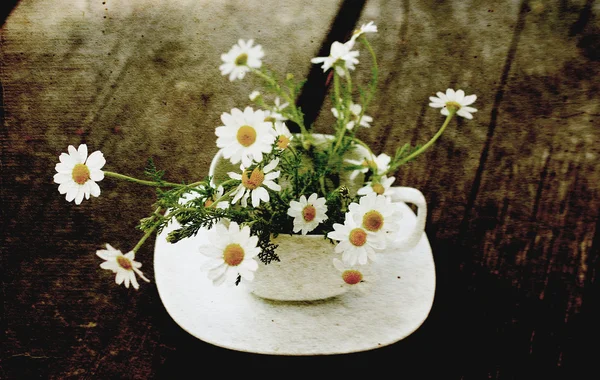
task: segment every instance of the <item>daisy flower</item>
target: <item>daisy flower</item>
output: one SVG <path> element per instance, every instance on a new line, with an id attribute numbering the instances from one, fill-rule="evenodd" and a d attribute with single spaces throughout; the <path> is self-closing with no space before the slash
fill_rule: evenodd
<path id="1" fill-rule="evenodd" d="M 324 72 L 328 71 L 330 68 L 335 67 L 337 74 L 342 77 L 345 76 L 344 68 L 339 65 L 344 65 L 349 70 L 354 70 L 357 63 L 359 62 L 357 58 L 360 52 L 351 50 L 354 45 L 354 41 L 351 40 L 345 43 L 335 42 L 334 41 L 330 49 L 330 55 L 326 57 L 318 57 L 311 59 L 311 62 L 315 64 L 322 63 L 322 68 Z"/>
<path id="2" fill-rule="evenodd" d="M 384 235 L 388 238 L 393 238 L 395 233 L 400 229 L 400 220 L 402 216 L 400 212 L 398 204 L 392 202 L 390 198 L 382 195 L 378 195 L 374 192 L 362 197 L 358 203 L 351 203 L 348 207 L 349 212 L 351 213 L 356 223 L 366 230 L 375 233 L 379 233 Z"/>
<path id="3" fill-rule="evenodd" d="M 140 288 L 136 278 L 136 274 L 140 276 L 140 278 L 147 282 L 150 282 L 139 269 L 142 265 L 140 262 L 134 261 L 135 257 L 135 252 L 131 251 L 124 255 L 123 255 L 121 251 L 116 249 L 109 244 L 106 244 L 106 250 L 98 250 L 95 254 L 106 261 L 100 264 L 101 269 L 110 270 L 116 274 L 115 282 L 119 285 L 124 282 L 125 287 L 129 288 L 130 282 L 136 290 Z"/>
<path id="4" fill-rule="evenodd" d="M 387 195 L 385 196 L 391 195 L 389 191 L 391 186 L 395 180 L 395 177 L 382 176 L 378 182 L 372 181 L 367 182 L 365 186 L 359 189 L 357 192 L 358 195 L 367 195 L 371 193 L 375 193 L 379 195 Z"/>
<path id="5" fill-rule="evenodd" d="M 234 281 L 239 274 L 244 280 L 251 281 L 254 279 L 254 273 L 258 267 L 258 263 L 254 258 L 260 253 L 257 236 L 250 236 L 250 226 L 245 226 L 241 227 L 235 222 L 231 222 L 227 228 L 222 224 L 217 224 L 213 229 L 209 230 L 208 239 L 208 244 L 202 246 L 200 250 L 202 254 L 210 258 L 200 269 L 208 272 L 208 278 L 213 281 L 213 285 L 220 285 L 227 280 Z"/>
<path id="6" fill-rule="evenodd" d="M 347 212 L 345 215 L 345 220 L 344 224 L 334 223 L 333 226 L 334 230 L 327 234 L 328 238 L 339 241 L 335 248 L 336 253 L 343 252 L 342 259 L 345 264 L 352 266 L 358 263 L 362 265 L 367 263 L 368 259 L 375 260 L 376 250 L 385 249 L 385 241 L 382 235 L 373 233 L 361 227 L 354 219 L 351 213 Z"/>
<path id="7" fill-rule="evenodd" d="M 370 23 L 364 24 L 358 29 L 354 31 L 351 40 L 354 41 L 361 35 L 365 33 L 374 33 L 378 32 L 377 27 L 374 23 L 373 21 L 368 22 Z"/>
<path id="8" fill-rule="evenodd" d="M 350 121 L 346 125 L 347 130 L 352 130 L 358 121 L 361 113 L 362 109 L 361 105 L 352 103 L 350 107 Z M 363 115 L 360 119 L 360 126 L 367 128 L 371 127 L 370 123 L 374 120 L 371 116 Z M 338 111 L 336 108 L 332 108 L 331 110 L 334 116 L 338 119 L 343 118 L 343 113 Z"/>
<path id="9" fill-rule="evenodd" d="M 322 222 L 328 219 L 326 214 L 327 210 L 327 206 L 325 205 L 326 199 L 324 198 L 318 198 L 318 194 L 314 193 L 307 199 L 303 194 L 298 201 L 291 201 L 287 214 L 294 218 L 294 223 L 293 232 L 295 233 L 301 230 L 302 235 L 305 235 L 313 230 Z"/>
<path id="10" fill-rule="evenodd" d="M 228 174 L 230 178 L 242 181 L 237 189 L 231 194 L 234 197 L 231 203 L 234 204 L 241 199 L 241 205 L 247 208 L 247 201 L 250 197 L 252 201 L 252 206 L 256 208 L 260 205 L 260 201 L 269 202 L 270 197 L 268 192 L 263 185 L 274 191 L 280 191 L 282 187 L 273 181 L 280 176 L 280 171 L 271 172 L 279 164 L 279 159 L 277 158 L 261 169 L 257 166 L 250 174 L 242 165 L 242 174 L 230 172 Z"/>
<path id="11" fill-rule="evenodd" d="M 254 111 L 252 107 L 246 107 L 243 112 L 236 108 L 232 109 L 230 114 L 225 112 L 221 115 L 221 121 L 225 124 L 216 128 L 215 132 L 218 137 L 216 142 L 217 146 L 222 149 L 223 157 L 230 160 L 232 164 L 236 164 L 241 161 L 243 166 L 247 167 L 251 165 L 253 160 L 260 162 L 263 158 L 263 153 L 269 153 L 275 140 L 275 136 L 271 124 L 265 121 L 265 112 L 261 110 Z"/>
<path id="12" fill-rule="evenodd" d="M 277 141 L 277 147 L 282 150 L 285 150 L 288 146 L 290 142 L 293 138 L 293 136 L 289 130 L 284 122 L 278 121 L 274 123 L 274 128 Z"/>
<path id="13" fill-rule="evenodd" d="M 100 151 L 95 151 L 88 158 L 88 150 L 86 144 L 81 144 L 76 150 L 74 146 L 69 145 L 68 150 L 69 153 L 62 153 L 59 157 L 60 163 L 56 164 L 55 169 L 58 173 L 54 175 L 54 182 L 59 184 L 58 190 L 60 194 L 66 194 L 66 200 L 70 202 L 74 200 L 76 204 L 80 204 L 84 198 L 89 199 L 91 195 L 95 197 L 99 196 L 101 192 L 100 188 L 96 182 L 101 181 L 104 177 L 104 172 L 100 169 L 105 165 L 106 161 L 103 155 Z"/>
<path id="14" fill-rule="evenodd" d="M 261 45 L 253 46 L 254 41 L 251 39 L 247 41 L 240 39 L 237 44 L 232 47 L 228 53 L 221 55 L 221 59 L 224 63 L 219 66 L 222 75 L 229 75 L 229 80 L 233 81 L 236 79 L 243 79 L 246 73 L 252 68 L 260 68 L 262 64 L 261 60 L 264 55 Z"/>
<path id="15" fill-rule="evenodd" d="M 361 293 L 366 293 L 372 286 L 375 275 L 369 266 L 358 267 L 357 265 L 348 265 L 337 258 L 333 258 L 333 266 L 340 272 L 340 276 L 343 282 L 343 286 L 353 290 L 357 290 Z"/>
<path id="16" fill-rule="evenodd" d="M 391 161 L 391 157 L 384 153 L 380 154 L 372 159 L 365 157 L 362 161 L 349 159 L 343 160 L 347 163 L 354 165 L 362 166 L 362 168 L 353 170 L 349 176 L 350 180 L 354 180 L 358 175 L 360 173 L 367 173 L 368 170 L 370 170 L 376 175 L 380 175 L 384 173 L 389 169 L 389 165 Z"/>
<path id="17" fill-rule="evenodd" d="M 431 103 L 428 105 L 434 108 L 441 108 L 441 114 L 447 116 L 449 115 L 450 111 L 454 111 L 459 116 L 469 119 L 473 119 L 472 113 L 477 112 L 477 109 L 468 106 L 474 103 L 476 99 L 476 95 L 471 95 L 465 96 L 464 90 L 457 90 L 456 92 L 452 89 L 448 88 L 445 94 L 441 92 L 436 93 L 437 97 L 430 97 Z"/>

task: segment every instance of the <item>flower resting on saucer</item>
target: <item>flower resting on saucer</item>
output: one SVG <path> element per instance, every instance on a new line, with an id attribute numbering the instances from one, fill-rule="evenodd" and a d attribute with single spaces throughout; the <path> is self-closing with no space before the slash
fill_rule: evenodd
<path id="1" fill-rule="evenodd" d="M 201 247 L 199 251 L 210 259 L 202 266 L 202 270 L 208 271 L 208 278 L 213 281 L 213 285 L 220 285 L 227 280 L 234 280 L 239 276 L 245 280 L 252 281 L 254 277 L 254 273 L 258 267 L 258 262 L 254 259 L 260 252 L 260 248 L 257 247 L 258 241 L 258 237 L 250 235 L 250 228 L 247 226 L 240 227 L 236 222 L 231 222 L 228 227 L 220 223 L 209 231 L 208 244 Z"/>
<path id="2" fill-rule="evenodd" d="M 100 181 L 104 178 L 104 174 L 101 169 L 105 165 L 106 161 L 103 155 L 100 151 L 95 151 L 88 158 L 88 150 L 86 144 L 81 144 L 76 150 L 73 145 L 69 145 L 68 150 L 69 153 L 62 153 L 59 157 L 60 163 L 56 164 L 55 169 L 57 172 L 54 176 L 54 182 L 60 185 L 58 189 L 60 194 L 66 194 L 66 200 L 70 202 L 73 201 L 78 205 L 82 202 L 83 198 L 89 199 L 91 195 L 95 197 L 99 196 L 101 192 L 100 188 L 96 182 Z"/>
<path id="3" fill-rule="evenodd" d="M 121 251 L 116 249 L 109 244 L 106 244 L 106 250 L 98 250 L 95 254 L 106 261 L 100 264 L 101 269 L 110 270 L 116 274 L 115 281 L 117 285 L 124 283 L 125 287 L 129 288 L 130 282 L 136 290 L 140 288 L 136 278 L 136 274 L 140 276 L 140 278 L 147 282 L 150 282 L 139 269 L 142 265 L 140 262 L 134 261 L 135 257 L 135 253 L 131 251 L 123 255 Z"/>

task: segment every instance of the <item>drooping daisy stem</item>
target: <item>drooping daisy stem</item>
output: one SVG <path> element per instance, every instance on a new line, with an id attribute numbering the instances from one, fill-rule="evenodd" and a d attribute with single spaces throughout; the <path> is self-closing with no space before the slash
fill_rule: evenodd
<path id="1" fill-rule="evenodd" d="M 104 171 L 104 175 L 106 176 L 124 180 L 132 182 L 143 185 L 157 187 L 191 187 L 196 186 L 202 183 L 202 181 L 197 182 L 187 185 L 168 182 L 159 182 L 143 180 L 128 176 L 113 172 L 108 171 Z"/>
<path id="2" fill-rule="evenodd" d="M 397 162 L 393 163 L 383 175 L 391 172 L 393 173 L 398 167 L 411 160 L 415 158 L 426 150 L 432 145 L 434 144 L 437 139 L 441 136 L 456 112 L 456 110 L 449 109 L 449 113 L 446 118 L 443 124 L 436 134 L 425 144 L 415 151 L 409 155 L 402 159 Z"/>

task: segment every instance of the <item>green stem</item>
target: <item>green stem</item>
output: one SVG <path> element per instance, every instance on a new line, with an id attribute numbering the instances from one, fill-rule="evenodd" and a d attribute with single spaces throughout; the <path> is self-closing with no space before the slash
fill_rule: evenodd
<path id="1" fill-rule="evenodd" d="M 364 34 L 359 37 L 368 50 L 371 56 L 373 62 L 372 75 L 372 79 L 369 88 L 369 92 L 365 100 L 359 116 L 357 121 L 357 125 L 359 125 L 375 93 L 377 83 L 378 75 L 378 69 L 377 58 L 375 53 L 367 39 Z"/>
<path id="2" fill-rule="evenodd" d="M 132 250 L 135 254 L 148 238 L 156 229 L 159 226 L 160 222 L 156 222 L 152 227 L 152 228 L 148 229 L 143 236 Z M 161 208 L 160 207 L 155 210 L 154 214 L 158 213 L 161 218 L 165 218 L 163 216 L 159 214 Z"/>
<path id="3" fill-rule="evenodd" d="M 143 180 L 138 179 L 117 173 L 108 171 L 104 171 L 104 175 L 106 176 L 124 180 L 132 182 L 143 185 L 157 187 L 186 187 L 191 185 L 178 184 L 169 182 L 158 182 Z"/>
<path id="4" fill-rule="evenodd" d="M 389 168 L 386 172 L 387 173 L 394 170 L 398 167 L 407 162 L 413 159 L 422 153 L 427 149 L 441 136 L 448 125 L 450 121 L 453 117 L 456 111 L 450 111 L 444 122 L 442 126 L 434 136 L 425 144 L 408 156 L 404 158 L 394 165 Z"/>
<path id="5" fill-rule="evenodd" d="M 348 107 L 345 108 L 343 113 L 340 101 L 341 101 L 339 76 L 334 67 L 334 94 L 335 98 L 334 102 L 335 106 L 338 112 L 338 135 L 337 140 L 331 153 L 333 156 L 341 144 L 344 135 L 346 131 L 346 114 L 348 111 Z"/>
<path id="6" fill-rule="evenodd" d="M 253 68 L 248 68 L 253 72 L 274 87 L 278 95 L 282 96 L 285 100 L 285 101 L 289 103 L 288 107 L 291 107 L 292 121 L 299 125 L 300 128 L 303 135 L 307 135 L 308 133 L 304 124 L 304 121 L 295 105 L 295 100 L 290 97 L 286 92 L 282 90 L 280 86 L 275 79 L 271 77 L 263 72 L 257 69 Z"/>

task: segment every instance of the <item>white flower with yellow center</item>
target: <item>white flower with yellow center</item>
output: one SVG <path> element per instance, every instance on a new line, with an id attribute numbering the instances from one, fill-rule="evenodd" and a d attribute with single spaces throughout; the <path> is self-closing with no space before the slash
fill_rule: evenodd
<path id="1" fill-rule="evenodd" d="M 448 88 L 445 94 L 441 92 L 436 93 L 437 97 L 430 97 L 431 103 L 428 105 L 434 108 L 441 108 L 441 115 L 449 116 L 450 110 L 455 111 L 457 115 L 469 119 L 473 119 L 472 113 L 477 112 L 477 109 L 468 106 L 474 103 L 477 98 L 477 95 L 470 95 L 466 96 L 463 90 L 454 91 L 453 89 Z"/>
<path id="2" fill-rule="evenodd" d="M 265 121 L 265 112 L 261 110 L 254 111 L 252 107 L 246 107 L 243 112 L 236 108 L 232 109 L 230 113 L 222 113 L 221 118 L 224 125 L 216 128 L 215 132 L 218 137 L 216 142 L 217 146 L 222 149 L 223 158 L 230 159 L 231 163 L 236 164 L 241 161 L 243 166 L 247 167 L 251 165 L 253 160 L 259 162 L 263 160 L 263 154 L 271 152 L 273 144 L 275 140 L 275 135 L 271 124 Z"/>
<path id="3" fill-rule="evenodd" d="M 101 181 L 104 177 L 104 172 L 100 169 L 105 165 L 106 161 L 103 155 L 100 151 L 95 151 L 88 158 L 88 150 L 86 144 L 81 144 L 76 150 L 73 145 L 69 145 L 68 150 L 69 153 L 62 153 L 59 157 L 60 162 L 55 167 L 57 174 L 54 175 L 54 182 L 59 184 L 58 190 L 60 194 L 66 194 L 66 200 L 70 202 L 74 200 L 76 204 L 80 204 L 84 198 L 89 199 L 91 195 L 95 197 L 99 197 L 101 190 L 96 182 Z"/>
<path id="4" fill-rule="evenodd" d="M 359 203 L 351 203 L 348 207 L 349 212 L 351 213 L 356 223 L 366 230 L 378 234 L 382 234 L 388 239 L 393 240 L 400 227 L 400 220 L 402 216 L 398 204 L 392 202 L 390 198 L 382 195 L 378 195 L 374 192 L 360 198 Z"/>
<path id="5" fill-rule="evenodd" d="M 326 212 L 327 212 L 326 199 L 322 197 L 318 198 L 318 194 L 314 193 L 307 198 L 303 194 L 298 201 L 291 201 L 287 214 L 294 218 L 293 225 L 293 232 L 296 233 L 299 231 L 304 235 L 313 230 L 322 222 L 328 219 Z"/>
<path id="6" fill-rule="evenodd" d="M 242 166 L 242 174 L 231 172 L 228 173 L 229 177 L 241 181 L 240 185 L 236 189 L 231 195 L 234 197 L 231 203 L 234 204 L 241 199 L 241 205 L 247 208 L 247 199 L 251 198 L 253 207 L 258 207 L 261 201 L 265 202 L 269 202 L 270 198 L 268 191 L 264 188 L 266 187 L 274 191 L 280 191 L 282 187 L 273 181 L 280 176 L 280 171 L 272 171 L 279 164 L 279 159 L 274 159 L 262 169 L 257 166 L 250 173 Z"/>
<path id="7" fill-rule="evenodd" d="M 101 269 L 110 270 L 116 274 L 115 281 L 118 285 L 124 283 L 125 287 L 129 288 L 130 282 L 136 290 L 140 288 L 136 278 L 136 273 L 139 277 L 147 282 L 150 282 L 139 269 L 142 265 L 140 262 L 134 261 L 135 257 L 135 253 L 131 251 L 124 255 L 123 255 L 121 251 L 116 249 L 109 244 L 106 244 L 106 250 L 98 250 L 95 254 L 106 261 L 100 264 Z"/>
<path id="8" fill-rule="evenodd" d="M 391 186 L 395 180 L 395 177 L 382 176 L 378 181 L 370 181 L 366 183 L 364 187 L 360 188 L 357 192 L 358 195 L 367 195 L 371 193 L 375 193 L 379 195 L 391 196 L 390 190 Z"/>
<path id="9" fill-rule="evenodd" d="M 367 264 L 368 260 L 376 260 L 376 250 L 384 249 L 386 244 L 384 237 L 380 234 L 376 234 L 365 229 L 356 223 L 351 213 L 347 212 L 345 215 L 345 221 L 343 225 L 338 223 L 333 224 L 334 231 L 329 232 L 327 235 L 328 238 L 339 241 L 335 248 L 336 253 L 343 253 L 342 259 L 345 264 L 352 266 L 358 263 L 362 265 Z"/>
<path id="10" fill-rule="evenodd" d="M 385 153 L 381 153 L 381 154 L 375 157 L 365 157 L 362 161 L 349 159 L 343 160 L 346 162 L 353 165 L 362 166 L 362 168 L 358 169 L 354 169 L 349 176 L 350 180 L 355 179 L 359 173 L 366 173 L 370 170 L 376 175 L 380 175 L 384 173 L 389 169 L 389 165 L 391 161 L 391 157 Z"/>
<path id="11" fill-rule="evenodd" d="M 212 280 L 214 285 L 220 285 L 226 281 L 234 281 L 239 274 L 244 280 L 251 281 L 254 279 L 254 273 L 258 267 L 258 262 L 254 259 L 260 252 L 260 248 L 257 246 L 259 237 L 250 235 L 250 227 L 246 226 L 241 227 L 235 222 L 231 222 L 227 228 L 222 224 L 218 224 L 208 232 L 208 243 L 200 248 L 201 253 L 209 257 L 208 261 L 202 265 L 201 270 L 208 270 L 208 279 Z"/>
<path id="12" fill-rule="evenodd" d="M 312 63 L 317 64 L 322 63 L 323 72 L 327 72 L 330 68 L 335 67 L 337 74 L 342 77 L 345 76 L 344 67 L 349 70 L 355 70 L 355 64 L 359 63 L 358 59 L 359 53 L 358 51 L 353 51 L 354 41 L 351 40 L 345 43 L 333 42 L 330 49 L 330 55 L 326 57 L 316 57 L 310 60 Z"/>
<path id="13" fill-rule="evenodd" d="M 277 148 L 281 150 L 285 150 L 293 138 L 293 136 L 289 130 L 284 122 L 278 121 L 274 123 L 274 128 L 277 141 Z"/>
<path id="14" fill-rule="evenodd" d="M 367 128 L 371 127 L 370 123 L 373 121 L 373 118 L 367 115 L 360 116 L 362 109 L 361 105 L 352 103 L 350 107 L 350 119 L 346 125 L 347 130 L 352 130 L 358 122 L 360 126 Z M 344 117 L 343 112 L 338 111 L 336 108 L 332 108 L 331 110 L 334 116 L 339 119 Z M 358 121 L 360 117 L 360 122 Z"/>
<path id="15" fill-rule="evenodd" d="M 361 293 L 365 293 L 372 287 L 375 276 L 372 269 L 368 266 L 347 265 L 342 261 L 337 258 L 333 258 L 333 266 L 340 272 L 340 276 L 343 282 L 342 286 L 346 287 L 353 290 L 357 290 Z"/>
<path id="16" fill-rule="evenodd" d="M 237 44 L 232 47 L 228 53 L 221 55 L 221 59 L 224 63 L 219 66 L 222 75 L 229 75 L 229 80 L 232 81 L 236 79 L 243 79 L 246 73 L 252 68 L 260 68 L 262 64 L 261 60 L 264 55 L 261 45 L 253 46 L 254 41 L 251 39 L 247 41 L 240 39 Z"/>
<path id="17" fill-rule="evenodd" d="M 374 33 L 378 32 L 377 26 L 375 25 L 373 21 L 370 21 L 370 22 L 366 24 L 362 24 L 360 28 L 354 31 L 351 40 L 354 41 L 361 35 L 365 33 Z"/>

